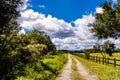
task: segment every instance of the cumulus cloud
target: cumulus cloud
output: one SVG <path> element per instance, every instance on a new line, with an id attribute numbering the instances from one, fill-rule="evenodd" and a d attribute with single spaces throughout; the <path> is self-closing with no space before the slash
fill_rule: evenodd
<path id="1" fill-rule="evenodd" d="M 95 20 L 94 16 L 91 14 L 89 15 L 83 15 L 83 17 L 76 20 L 74 22 L 75 25 L 74 28 L 75 35 L 73 36 L 67 37 L 63 39 L 58 38 L 54 38 L 53 37 L 52 42 L 56 45 L 57 49 L 63 49 L 72 50 L 76 50 L 87 49 L 92 48 L 92 46 L 96 43 L 96 39 L 93 37 L 92 33 L 90 33 L 89 27 L 88 27 L 91 22 L 92 24 Z"/>
<path id="2" fill-rule="evenodd" d="M 31 9 L 27 10 L 21 12 L 21 17 L 18 18 L 18 21 L 21 27 L 22 25 L 23 29 L 18 33 L 23 34 L 25 34 L 25 29 L 31 29 L 29 30 L 37 29 L 37 30 L 46 32 L 49 36 L 53 35 L 51 36 L 55 38 L 51 38 L 52 42 L 56 45 L 57 49 L 61 49 L 74 50 L 78 50 L 87 48 L 88 49 L 92 47 L 96 42 L 96 40 L 93 36 L 89 29 L 89 23 L 93 23 L 95 21 L 95 17 L 92 14 L 88 15 L 83 15 L 83 17 L 75 20 L 75 21 L 71 22 L 75 24 L 74 27 L 71 25 L 72 24 L 64 21 L 65 20 L 59 19 L 50 15 L 46 16 L 44 14 L 37 12 L 36 12 Z M 120 45 L 118 40 L 111 40 L 114 41 L 116 45 L 117 44 L 116 46 L 119 46 Z"/>
<path id="3" fill-rule="evenodd" d="M 72 23 L 68 23 L 63 20 L 59 19 L 55 18 L 57 17 L 51 17 L 53 16 L 49 15 L 47 17 L 43 14 L 36 12 L 35 12 L 31 9 L 29 10 L 27 10 L 23 12 L 21 12 L 21 16 L 18 20 L 18 21 L 22 27 L 27 28 L 32 30 L 34 29 L 38 29 L 39 31 L 43 31 L 50 35 L 56 36 L 65 37 L 73 36 L 74 34 L 74 30 L 71 24 Z"/>
<path id="4" fill-rule="evenodd" d="M 75 35 L 67 38 L 62 39 L 56 38 L 52 39 L 52 42 L 55 43 L 55 44 L 59 50 L 60 49 L 75 50 L 88 49 L 92 48 L 92 46 L 96 44 L 97 40 L 96 39 L 90 31 L 90 29 L 89 24 L 94 22 L 95 21 L 95 17 L 91 14 L 89 15 L 83 15 L 83 17 L 76 20 L 74 22 L 75 25 L 74 28 Z"/>
<path id="5" fill-rule="evenodd" d="M 21 5 L 20 4 L 18 8 L 17 9 L 17 10 L 22 11 L 26 9 L 27 9 L 27 4 L 28 0 L 20 0 L 24 3 Z"/>
<path id="6" fill-rule="evenodd" d="M 77 37 L 80 39 L 89 39 L 93 38 L 92 34 L 89 29 L 91 28 L 88 27 L 90 23 L 91 25 L 95 20 L 94 16 L 91 14 L 89 15 L 82 15 L 84 16 L 80 19 L 76 19 L 78 20 L 74 21 L 76 28 L 75 32 Z"/>
<path id="7" fill-rule="evenodd" d="M 95 39 L 85 40 L 81 40 L 76 37 L 77 38 L 73 37 L 68 37 L 63 39 L 57 38 L 53 38 L 52 40 L 53 44 L 54 42 L 55 44 L 57 48 L 57 49 L 61 49 L 74 50 L 79 50 L 87 48 L 86 49 L 92 48 L 92 47 L 96 42 L 96 40 Z"/>
<path id="8" fill-rule="evenodd" d="M 44 14 L 36 12 L 31 9 L 21 12 L 21 17 L 19 17 L 18 21 L 21 27 L 22 26 L 24 28 L 31 29 L 29 30 L 37 29 L 37 30 L 46 32 L 47 34 L 51 36 L 51 35 L 55 38 L 52 38 L 52 42 L 56 45 L 57 49 L 61 49 L 74 50 L 78 50 L 87 48 L 91 48 L 95 43 L 95 39 L 94 38 L 90 32 L 89 27 L 88 28 L 89 23 L 93 23 L 95 19 L 93 15 L 92 14 L 88 15 L 83 15 L 83 17 L 76 20 L 72 22 L 73 24 L 74 22 L 74 28 L 71 24 L 71 23 L 65 22 L 64 20 L 56 18 L 57 17 L 52 17 L 51 15 L 45 16 Z M 23 29 L 20 33 L 24 32 L 24 31 Z M 59 38 L 62 37 L 61 39 Z"/>
<path id="9" fill-rule="evenodd" d="M 104 8 L 98 7 L 96 9 L 96 13 L 101 13 L 102 14 L 104 10 L 102 9 Z"/>

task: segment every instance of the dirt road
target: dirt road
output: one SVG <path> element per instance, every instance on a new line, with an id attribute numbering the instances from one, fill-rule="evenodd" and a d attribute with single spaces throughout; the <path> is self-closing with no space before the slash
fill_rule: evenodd
<path id="1" fill-rule="evenodd" d="M 87 69 L 79 62 L 81 61 L 79 61 L 75 58 L 69 54 L 68 58 L 68 62 L 67 63 L 61 72 L 56 79 L 57 80 L 76 80 L 70 77 L 73 75 L 71 74 L 72 72 L 73 71 L 71 66 L 74 64 L 72 64 L 73 60 L 76 62 L 75 66 L 76 64 L 76 68 L 78 72 L 79 76 L 81 76 L 82 80 L 97 80 L 97 79 L 96 75 L 91 75 Z M 80 78 L 79 80 L 81 80 Z"/>

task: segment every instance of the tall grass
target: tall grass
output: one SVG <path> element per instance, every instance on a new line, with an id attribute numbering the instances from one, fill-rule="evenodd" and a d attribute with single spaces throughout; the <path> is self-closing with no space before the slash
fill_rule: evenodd
<path id="1" fill-rule="evenodd" d="M 17 80 L 54 80 L 56 76 L 59 72 L 60 68 L 66 63 L 68 55 L 66 54 L 61 54 L 59 55 L 58 55 L 47 57 L 41 60 L 38 60 L 25 66 L 24 69 L 24 76 L 22 73 L 22 75 L 17 77 Z"/>

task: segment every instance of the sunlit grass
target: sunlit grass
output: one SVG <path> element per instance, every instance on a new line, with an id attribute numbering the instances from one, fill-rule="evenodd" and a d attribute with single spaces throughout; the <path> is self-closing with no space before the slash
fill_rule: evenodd
<path id="1" fill-rule="evenodd" d="M 116 64 L 120 65 L 120 56 L 120 52 L 118 53 L 114 53 L 112 54 L 114 55 L 110 56 L 107 54 L 104 55 L 106 56 L 104 57 L 109 58 L 109 63 L 113 63 L 109 65 L 113 65 L 114 67 L 114 59 L 116 59 Z M 90 56 L 95 56 L 96 58 L 96 56 L 101 58 L 101 64 L 102 62 L 102 58 L 103 56 L 99 53 L 90 53 Z M 84 55 L 85 57 L 85 54 L 83 53 L 77 53 L 77 55 Z M 108 60 L 107 58 L 106 60 Z M 119 61 L 117 61 L 118 59 Z"/>
<path id="2" fill-rule="evenodd" d="M 116 68 L 111 66 L 100 64 L 86 60 L 77 56 L 75 56 L 80 62 L 81 60 L 81 63 L 91 72 L 89 73 L 96 74 L 98 78 L 98 80 L 120 80 L 120 67 L 118 67 Z"/>
<path id="3" fill-rule="evenodd" d="M 24 71 L 25 69 L 24 73 L 25 71 L 25 75 L 19 76 L 18 76 L 16 80 L 55 80 L 56 76 L 59 74 L 60 70 L 65 64 L 68 58 L 68 54 L 62 54 L 58 55 L 53 55 L 49 57 L 47 57 L 41 60 L 39 60 L 35 62 L 29 64 L 25 66 Z"/>
<path id="4" fill-rule="evenodd" d="M 120 59 L 120 52 L 118 53 L 113 53 L 112 56 L 109 56 L 110 55 L 106 54 L 107 59 L 109 57 L 109 58 L 113 58 Z M 103 56 L 99 53 L 90 53 L 91 56 L 97 56 L 101 57 Z"/>

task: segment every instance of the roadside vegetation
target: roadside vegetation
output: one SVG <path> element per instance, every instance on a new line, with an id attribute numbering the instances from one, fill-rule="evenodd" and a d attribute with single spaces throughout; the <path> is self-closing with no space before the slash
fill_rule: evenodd
<path id="1" fill-rule="evenodd" d="M 54 80 L 56 76 L 59 72 L 60 68 L 66 63 L 67 59 L 67 54 L 63 54 L 63 52 L 61 51 L 57 51 L 55 46 L 52 42 L 49 36 L 45 33 L 34 29 L 29 31 L 24 34 L 20 33 L 21 27 L 18 25 L 17 20 L 17 19 L 20 15 L 19 11 L 15 9 L 20 5 L 23 5 L 22 0 L 7 0 L 9 1 L 4 0 L 0 0 L 1 5 L 0 6 L 0 11 L 1 9 L 0 16 L 0 56 L 0 80 Z"/>
<path id="2" fill-rule="evenodd" d="M 47 57 L 41 60 L 40 59 L 34 62 L 27 64 L 24 68 L 24 72 L 23 70 L 24 75 L 21 75 L 17 77 L 17 80 L 55 80 L 55 79 L 58 74 L 60 69 L 63 67 L 67 60 L 68 56 L 67 54 L 59 54 L 61 55 L 56 55 Z"/>
<path id="3" fill-rule="evenodd" d="M 88 69 L 91 74 L 96 74 L 98 78 L 98 80 L 120 80 L 120 67 L 115 68 L 115 67 L 105 65 L 101 64 L 100 64 L 86 60 L 81 58 L 77 56 L 73 56 L 75 57 Z"/>
<path id="4" fill-rule="evenodd" d="M 29 33 L 23 34 L 18 34 L 18 31 L 14 30 L 8 35 L 0 35 L 0 70 L 0 79 L 5 80 L 12 80 L 17 78 L 19 80 L 23 79 L 21 80 L 31 79 L 36 80 L 34 79 L 39 79 L 43 80 L 53 78 L 57 75 L 60 68 L 64 65 L 67 60 L 67 55 L 64 55 L 63 52 L 57 51 L 55 47 L 48 36 L 46 34 L 35 30 Z"/>

